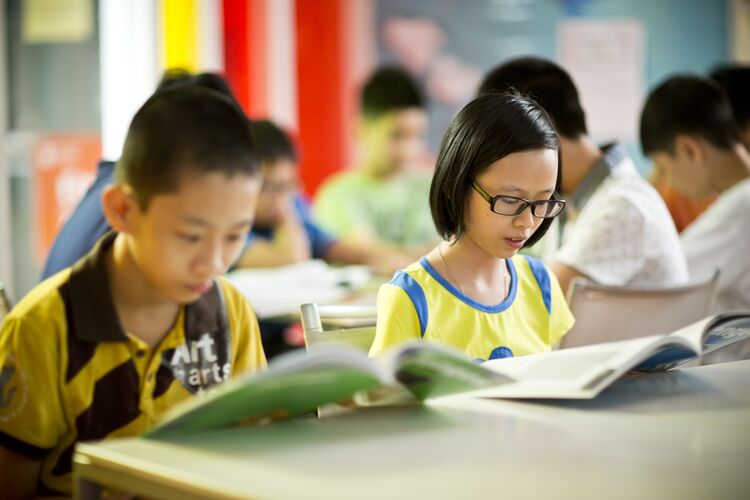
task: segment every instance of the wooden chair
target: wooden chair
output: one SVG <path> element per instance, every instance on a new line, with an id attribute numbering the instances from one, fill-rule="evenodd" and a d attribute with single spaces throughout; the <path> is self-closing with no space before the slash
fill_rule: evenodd
<path id="1" fill-rule="evenodd" d="M 710 314 L 717 289 L 718 270 L 713 276 L 681 286 L 666 288 L 646 288 L 616 287 L 597 284 L 587 279 L 575 278 L 568 294 L 568 304 L 577 321 L 569 333 L 562 339 L 560 347 L 565 348 L 634 338 L 663 333 L 669 333 L 701 319 Z"/>

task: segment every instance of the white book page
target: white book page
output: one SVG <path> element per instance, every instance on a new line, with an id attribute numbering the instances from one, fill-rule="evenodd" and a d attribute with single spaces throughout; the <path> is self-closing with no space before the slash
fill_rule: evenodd
<path id="1" fill-rule="evenodd" d="M 688 344 L 685 340 L 668 338 L 663 336 L 650 336 L 643 338 L 574 348 L 515 358 L 507 358 L 485 362 L 482 366 L 516 379 L 517 383 L 474 391 L 465 395 L 475 397 L 503 397 L 572 398 L 588 398 L 593 397 L 614 380 L 664 346 L 676 343 L 682 345 Z"/>
<path id="2" fill-rule="evenodd" d="M 672 333 L 668 336 L 685 338 L 697 353 L 701 353 L 702 351 L 703 338 L 707 325 L 715 318 L 712 316 L 691 324 Z"/>
<path id="3" fill-rule="evenodd" d="M 698 353 L 707 354 L 730 344 L 750 338 L 750 314 L 746 311 L 733 311 L 703 319 L 673 333 L 669 337 L 679 337 L 687 339 Z"/>

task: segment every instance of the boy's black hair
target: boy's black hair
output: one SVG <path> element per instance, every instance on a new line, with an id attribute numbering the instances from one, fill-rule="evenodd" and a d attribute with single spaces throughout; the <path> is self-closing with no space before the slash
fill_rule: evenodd
<path id="1" fill-rule="evenodd" d="M 229 98 L 238 110 L 242 110 L 241 106 L 237 100 L 228 82 L 220 74 L 208 72 L 194 74 L 182 68 L 172 68 L 165 71 L 154 93 L 190 86 L 200 87 L 216 91 Z"/>
<path id="2" fill-rule="evenodd" d="M 719 148 L 728 149 L 740 139 L 729 102 L 722 88 L 711 79 L 688 74 L 672 76 L 653 89 L 648 97 L 641 115 L 640 134 L 642 149 L 646 156 L 659 151 L 673 153 L 675 137 L 680 134 L 690 134 L 699 136 Z"/>
<path id="3" fill-rule="evenodd" d="M 251 126 L 260 160 L 268 165 L 272 165 L 280 161 L 287 160 L 297 164 L 298 158 L 295 146 L 289 136 L 282 129 L 272 122 L 268 120 L 254 120 Z"/>
<path id="4" fill-rule="evenodd" d="M 570 75 L 561 67 L 550 61 L 535 57 L 521 57 L 497 66 L 488 73 L 480 85 L 478 95 L 506 92 L 513 89 L 531 97 L 544 107 L 553 120 L 560 135 L 574 139 L 587 134 L 585 119 L 585 114 L 581 105 L 576 87 Z"/>
<path id="5" fill-rule="evenodd" d="M 419 108 L 424 109 L 425 105 L 423 96 L 418 86 L 411 76 L 404 69 L 394 66 L 381 68 L 371 75 L 363 87 L 361 95 L 361 112 L 367 118 L 377 118 L 387 113 L 412 108 Z"/>
<path id="6" fill-rule="evenodd" d="M 451 123 L 443 138 L 430 190 L 430 204 L 433 220 L 439 234 L 445 239 L 460 238 L 465 230 L 464 211 L 467 197 L 472 190 L 471 186 L 475 179 L 493 163 L 513 153 L 543 149 L 550 149 L 558 151 L 558 169 L 555 189 L 559 194 L 561 187 L 561 173 L 559 137 L 549 116 L 540 105 L 528 98 L 515 93 L 489 94 L 477 97 L 463 108 Z M 525 247 L 533 246 L 546 232 L 554 219 L 544 219 L 540 226 L 526 243 Z"/>
<path id="7" fill-rule="evenodd" d="M 157 92 L 148 99 L 135 115 L 128 130 L 121 158 L 117 163 L 115 171 L 116 182 L 130 186 L 142 210 L 146 210 L 151 199 L 156 195 L 174 191 L 177 187 L 181 176 L 188 172 L 195 173 L 221 172 L 228 176 L 241 175 L 257 176 L 260 172 L 256 146 L 252 134 L 249 121 L 243 113 L 236 108 L 229 98 L 215 91 L 195 86 L 184 86 Z"/>
<path id="8" fill-rule="evenodd" d="M 738 126 L 742 128 L 746 127 L 750 127 L 750 66 L 728 65 L 716 67 L 709 75 L 722 86 L 726 93 L 733 111 L 734 116 Z"/>

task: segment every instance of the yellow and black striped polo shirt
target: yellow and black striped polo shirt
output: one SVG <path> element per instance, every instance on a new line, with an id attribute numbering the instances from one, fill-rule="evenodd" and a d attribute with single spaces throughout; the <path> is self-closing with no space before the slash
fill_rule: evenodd
<path id="1" fill-rule="evenodd" d="M 196 301 L 181 308 L 176 322 L 157 347 L 151 349 L 142 341 L 121 328 L 108 287 L 104 257 L 115 238 L 111 233 L 104 236 L 90 253 L 75 265 L 39 284 L 13 309 L 0 329 L 0 446 L 42 461 L 39 490 L 70 493 L 72 456 L 76 442 L 137 435 L 152 425 L 163 412 L 190 395 L 227 379 L 231 374 L 252 371 L 266 365 L 255 315 L 244 297 L 223 278 L 218 278 L 212 289 Z"/>

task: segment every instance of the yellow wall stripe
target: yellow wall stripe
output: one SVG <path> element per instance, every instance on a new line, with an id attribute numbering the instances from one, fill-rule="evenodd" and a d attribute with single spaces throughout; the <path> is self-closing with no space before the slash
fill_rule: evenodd
<path id="1" fill-rule="evenodd" d="M 197 68 L 197 59 L 198 59 L 196 38 L 197 34 L 196 23 L 196 0 L 163 0 L 163 14 L 162 18 L 164 22 L 165 60 L 167 69 L 176 68 L 182 68 L 194 72 Z"/>

